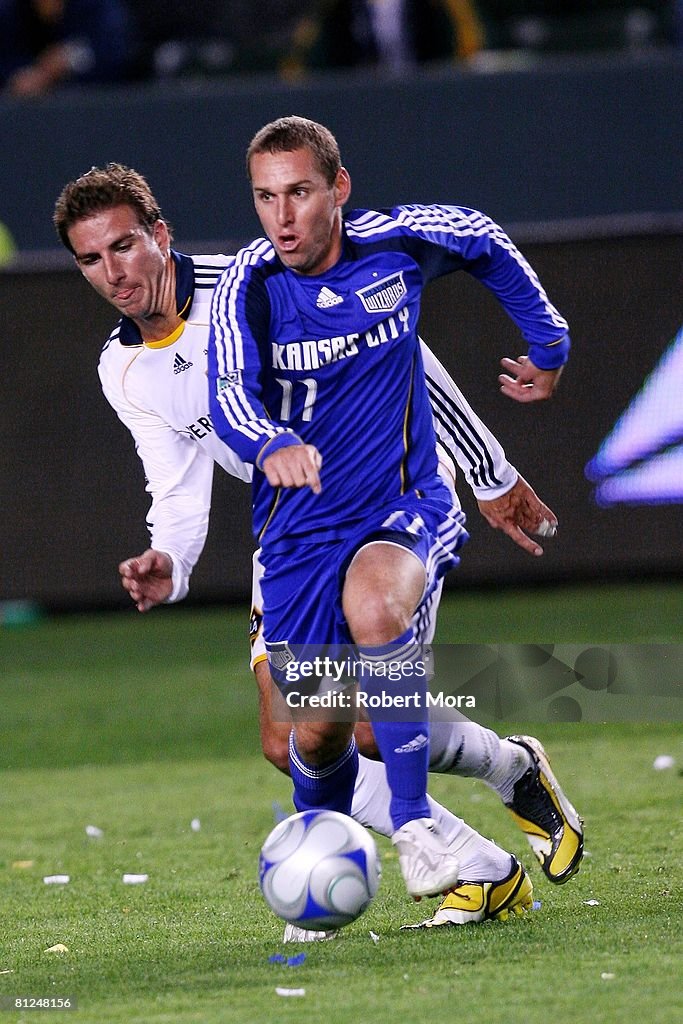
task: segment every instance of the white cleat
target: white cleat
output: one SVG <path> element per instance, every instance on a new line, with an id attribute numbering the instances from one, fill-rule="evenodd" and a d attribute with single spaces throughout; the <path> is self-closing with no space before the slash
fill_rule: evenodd
<path id="1" fill-rule="evenodd" d="M 336 938 L 338 933 L 337 931 L 320 931 L 304 929 L 292 924 L 288 923 L 285 928 L 283 938 L 283 943 L 294 942 L 309 942 L 324 941 Z"/>
<path id="2" fill-rule="evenodd" d="M 459 862 L 446 845 L 434 820 L 430 818 L 421 818 L 407 822 L 392 835 L 392 842 L 398 851 L 400 868 L 409 894 L 418 900 L 424 896 L 434 896 L 442 894 L 457 885 L 459 872 Z"/>

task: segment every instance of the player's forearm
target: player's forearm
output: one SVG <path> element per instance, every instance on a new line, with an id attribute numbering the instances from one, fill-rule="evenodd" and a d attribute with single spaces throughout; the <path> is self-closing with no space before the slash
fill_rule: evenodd
<path id="1" fill-rule="evenodd" d="M 236 427 L 225 421 L 221 422 L 215 410 L 211 410 L 214 423 L 220 422 L 215 431 L 222 441 L 238 455 L 243 462 L 262 470 L 264 459 L 284 447 L 303 445 L 302 440 L 291 430 L 277 426 L 266 420 L 251 421 Z"/>
<path id="2" fill-rule="evenodd" d="M 568 324 L 548 298 L 534 270 L 501 227 L 480 211 L 463 207 L 434 205 L 425 209 L 400 207 L 400 222 L 416 234 L 437 245 L 441 252 L 430 251 L 426 265 L 430 277 L 443 275 L 455 269 L 453 257 L 462 262 L 461 266 L 490 290 L 520 329 L 529 347 L 529 356 L 540 369 L 552 369 L 562 366 L 567 361 L 569 348 Z"/>
<path id="3" fill-rule="evenodd" d="M 456 449 L 455 454 L 456 460 L 469 486 L 477 499 L 490 500 L 497 498 L 508 492 L 515 484 L 518 478 L 518 471 L 509 461 L 502 446 L 497 439 L 479 418 L 464 404 L 469 409 L 470 417 L 467 422 L 469 431 L 467 448 L 464 441 Z M 471 441 L 472 436 L 476 437 L 476 445 Z"/>
<path id="4" fill-rule="evenodd" d="M 491 500 L 502 496 L 514 486 L 518 478 L 517 470 L 508 460 L 502 445 L 474 411 L 452 378 L 423 342 L 421 342 L 426 371 L 428 391 L 433 414 L 433 420 L 440 450 L 439 459 L 445 466 L 449 460 L 454 461 L 478 499 Z M 455 466 L 451 465 L 449 470 L 453 475 Z"/>
<path id="5" fill-rule="evenodd" d="M 187 500 L 168 498 L 166 500 L 153 502 L 148 519 L 152 549 L 167 552 L 172 562 L 172 578 L 173 588 L 167 602 L 172 603 L 183 599 L 188 593 L 191 574 L 203 550 L 208 532 L 210 505 L 200 504 Z"/>
<path id="6" fill-rule="evenodd" d="M 541 369 L 555 369 L 564 365 L 568 360 L 570 345 L 567 322 L 551 302 L 532 267 L 500 227 L 486 217 L 488 225 L 488 250 L 485 255 L 481 255 L 466 269 L 494 294 L 506 312 L 518 326 L 527 342 L 529 358 Z"/>
<path id="7" fill-rule="evenodd" d="M 513 487 L 518 477 L 517 469 L 507 460 L 505 451 L 498 440 L 473 410 L 456 385 L 452 384 L 451 398 L 457 413 L 453 417 L 453 426 L 455 442 L 454 456 L 468 484 L 477 498 L 490 499 L 499 497 Z"/>
<path id="8" fill-rule="evenodd" d="M 258 466 L 259 457 L 273 452 L 288 443 L 301 443 L 295 435 L 270 419 L 262 400 L 261 371 L 261 356 L 258 339 L 244 310 L 249 306 L 248 296 L 255 302 L 254 294 L 264 299 L 262 291 L 250 289 L 248 281 L 238 282 L 232 267 L 220 280 L 213 295 L 207 364 L 210 416 L 218 437 L 246 463 Z M 287 434 L 292 440 L 283 439 L 277 436 Z M 263 324 L 267 324 L 268 316 L 264 313 Z"/>
<path id="9" fill-rule="evenodd" d="M 508 493 L 515 485 L 519 478 L 519 474 L 515 467 L 510 463 L 506 461 L 505 471 L 499 473 L 499 477 L 500 483 L 496 486 L 478 486 L 468 480 L 476 500 L 494 500 Z"/>
<path id="10" fill-rule="evenodd" d="M 284 447 L 304 443 L 294 432 L 277 424 L 268 418 L 258 398 L 241 386 L 226 387 L 224 378 L 210 378 L 210 414 L 217 434 L 228 447 L 235 451 L 242 461 L 261 469 L 263 459 Z"/>
<path id="11" fill-rule="evenodd" d="M 255 349 L 248 352 L 250 370 L 225 370 L 226 361 L 231 365 L 235 361 L 232 354 L 229 358 L 224 354 L 228 343 L 218 330 L 212 329 L 209 347 L 208 370 L 210 416 L 218 437 L 246 463 L 259 466 L 259 459 L 285 445 L 301 443 L 294 433 L 281 427 L 270 419 L 262 403 L 258 381 L 258 355 Z"/>

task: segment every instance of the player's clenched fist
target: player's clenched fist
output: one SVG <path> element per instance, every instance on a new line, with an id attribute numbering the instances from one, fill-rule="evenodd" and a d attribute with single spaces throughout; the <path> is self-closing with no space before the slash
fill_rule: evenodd
<path id="1" fill-rule="evenodd" d="M 319 451 L 312 445 L 300 445 L 296 444 L 281 448 L 264 459 L 262 467 L 268 481 L 273 487 L 292 487 L 296 488 L 309 487 L 316 495 L 322 491 L 319 471 L 322 465 L 322 457 Z"/>

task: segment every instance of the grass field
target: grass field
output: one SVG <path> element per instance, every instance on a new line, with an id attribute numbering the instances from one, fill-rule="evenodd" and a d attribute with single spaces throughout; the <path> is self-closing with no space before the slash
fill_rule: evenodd
<path id="1" fill-rule="evenodd" d="M 212 608 L 50 618 L 26 629 L 0 629 L 0 765 L 0 884 L 3 896 L 0 941 L 0 996 L 76 997 L 77 1011 L 46 1011 L 38 1019 L 74 1020 L 84 1024 L 131 1024 L 318 1021 L 363 1024 L 419 1020 L 473 1024 L 545 1024 L 549 1020 L 571 1020 L 573 1024 L 633 1020 L 671 1024 L 683 1016 L 679 967 L 683 960 L 681 776 L 677 768 L 654 772 L 653 760 L 664 752 L 683 764 L 680 722 L 535 725 L 564 784 L 586 818 L 588 854 L 580 874 L 565 887 L 552 888 L 529 858 L 525 842 L 488 789 L 470 780 L 434 777 L 431 791 L 483 832 L 522 857 L 530 868 L 540 909 L 508 923 L 422 933 L 398 931 L 398 925 L 425 915 L 405 897 L 389 842 L 380 838 L 384 875 L 379 894 L 367 913 L 330 943 L 283 948 L 281 925 L 264 906 L 256 881 L 257 850 L 273 823 L 274 804 L 289 808 L 289 783 L 259 756 L 253 683 L 243 661 L 244 612 Z M 561 589 L 450 596 L 442 610 L 440 639 L 475 643 L 683 641 L 682 588 L 673 584 Z M 269 962 L 273 953 L 292 955 L 304 949 L 307 959 L 298 967 Z M 123 873 L 147 873 L 146 885 L 124 886 Z M 7 1021 L 34 1021 L 37 1011 L 7 1011 Z M 69 885 L 45 885 L 43 876 L 68 873 Z M 279 997 L 275 988 L 305 989 L 304 997 Z M 86 836 L 87 824 L 103 830 L 100 839 Z M 60 942 L 67 952 L 44 952 Z M 501 732 L 523 723 L 498 723 Z"/>

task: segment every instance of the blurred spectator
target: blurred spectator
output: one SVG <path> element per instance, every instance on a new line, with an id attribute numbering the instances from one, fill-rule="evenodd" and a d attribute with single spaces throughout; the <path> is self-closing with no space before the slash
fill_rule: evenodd
<path id="1" fill-rule="evenodd" d="M 563 0 L 476 0 L 485 24 L 489 47 L 493 49 L 524 49 L 543 52 L 640 49 L 667 42 L 670 34 L 672 0 Z"/>
<path id="2" fill-rule="evenodd" d="M 298 63 L 303 67 L 331 68 L 379 66 L 398 72 L 408 66 L 436 60 L 466 59 L 482 48 L 484 41 L 483 30 L 472 0 L 319 0 L 315 11 L 298 24 L 297 44 L 289 58 L 293 70 Z"/>
<path id="3" fill-rule="evenodd" d="M 300 49 L 298 41 L 301 24 L 308 26 L 315 23 L 318 8 L 324 0 L 263 0 L 257 5 L 251 0 L 226 0 L 227 24 L 236 48 L 236 70 L 242 72 L 263 71 L 280 72 L 290 64 L 292 51 Z"/>
<path id="4" fill-rule="evenodd" d="M 240 73 L 278 71 L 290 51 L 298 22 L 319 7 L 320 0 L 225 0 L 198 0 L 193 5 L 184 0 L 128 0 L 141 42 L 135 70 L 140 78 L 201 77 Z"/>
<path id="5" fill-rule="evenodd" d="M 234 0 L 196 0 L 195 4 L 184 0 L 128 0 L 139 40 L 135 68 L 136 78 L 158 78 L 221 75 L 233 70 L 235 52 L 230 25 Z M 252 3 L 252 32 L 256 5 Z"/>
<path id="6" fill-rule="evenodd" d="M 128 9 L 121 0 L 0 0 L 0 89 L 18 96 L 37 96 L 48 92 L 61 83 L 98 83 L 119 81 L 127 77 L 132 41 Z"/>

